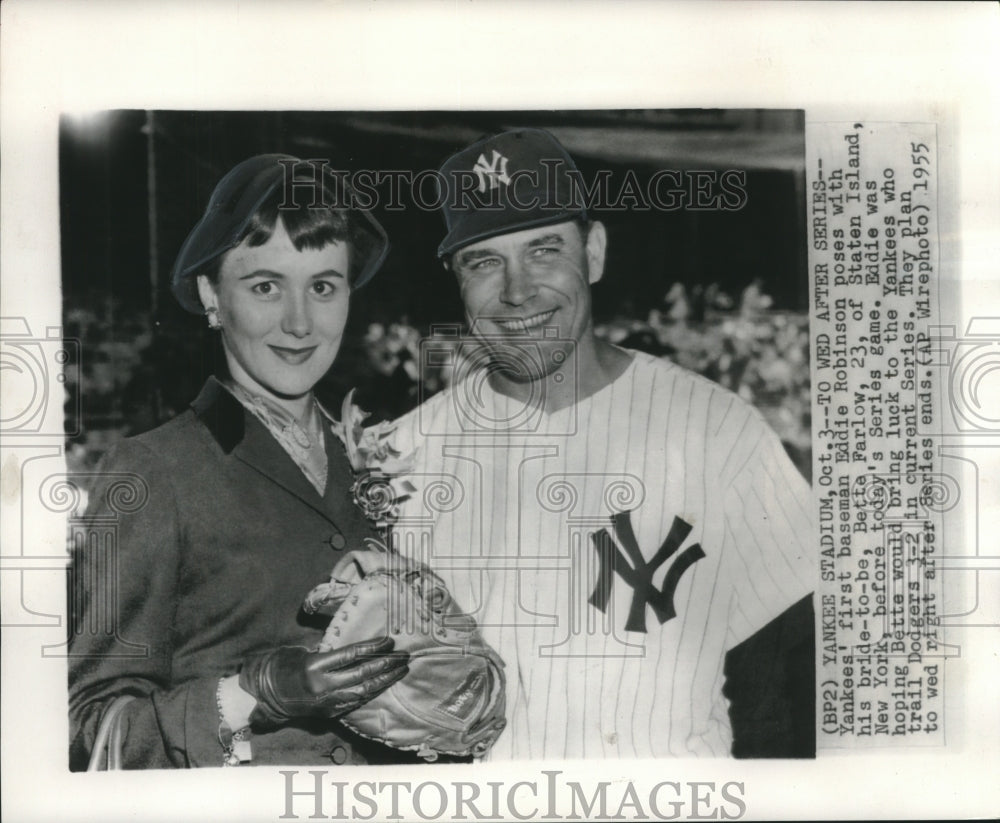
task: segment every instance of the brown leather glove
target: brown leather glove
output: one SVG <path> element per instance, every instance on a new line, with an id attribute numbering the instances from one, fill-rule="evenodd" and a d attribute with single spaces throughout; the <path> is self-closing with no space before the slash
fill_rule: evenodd
<path id="1" fill-rule="evenodd" d="M 257 704 L 250 716 L 251 727 L 269 728 L 280 726 L 297 717 L 333 718 L 357 708 L 405 676 L 407 672 L 408 655 L 404 652 L 389 656 L 394 644 L 393 638 L 385 637 L 348 645 L 332 651 L 312 652 L 302 647 L 282 647 L 245 658 L 238 680 L 241 688 L 257 699 Z"/>

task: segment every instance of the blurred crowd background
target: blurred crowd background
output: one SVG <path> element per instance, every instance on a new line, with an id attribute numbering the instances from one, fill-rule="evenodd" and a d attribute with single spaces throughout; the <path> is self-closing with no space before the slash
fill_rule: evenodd
<path id="1" fill-rule="evenodd" d="M 186 408 L 221 358 L 221 349 L 200 318 L 183 313 L 169 293 L 169 270 L 183 239 L 199 217 L 216 182 L 233 164 L 255 153 L 280 151 L 306 158 L 329 158 L 334 168 L 435 170 L 449 154 L 487 133 L 520 125 L 547 127 L 569 148 L 586 180 L 603 168 L 618 176 L 631 170 L 642 183 L 658 170 L 740 170 L 746 174 L 746 202 L 740 210 L 597 210 L 592 216 L 604 221 L 610 234 L 606 277 L 594 288 L 597 334 L 612 342 L 666 357 L 723 385 L 761 409 L 804 476 L 810 477 L 810 401 L 804 201 L 804 120 L 800 111 L 656 111 L 558 112 L 104 112 L 62 118 L 60 162 L 64 335 L 81 341 L 81 369 L 66 376 L 71 405 L 80 399 L 81 431 L 67 440 L 69 470 L 91 469 L 111 442 L 158 425 Z M 394 248 L 377 280 L 354 296 L 343 350 L 318 390 L 322 401 L 334 412 L 351 387 L 374 421 L 394 418 L 450 382 L 453 369 L 423 363 L 420 344 L 440 326 L 461 324 L 462 314 L 456 286 L 433 253 L 444 232 L 440 216 L 404 201 L 402 210 L 374 210 L 389 232 Z"/>

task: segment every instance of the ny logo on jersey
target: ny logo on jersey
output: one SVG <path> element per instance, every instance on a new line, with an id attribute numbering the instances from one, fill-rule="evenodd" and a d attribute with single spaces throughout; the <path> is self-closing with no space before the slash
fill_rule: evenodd
<path id="1" fill-rule="evenodd" d="M 473 169 L 479 180 L 478 190 L 481 194 L 486 192 L 488 179 L 490 189 L 497 189 L 502 182 L 505 186 L 510 183 L 511 179 L 507 174 L 508 158 L 502 155 L 495 148 L 492 153 L 492 159 L 489 163 L 483 154 L 480 154 Z"/>
<path id="2" fill-rule="evenodd" d="M 661 624 L 675 617 L 674 594 L 681 577 L 690 566 L 705 555 L 699 544 L 694 544 L 685 550 L 668 569 L 660 591 L 652 583 L 654 573 L 678 550 L 693 527 L 676 516 L 664 542 L 650 561 L 646 562 L 635 537 L 630 518 L 631 512 L 627 511 L 612 516 L 615 536 L 627 555 L 627 559 L 605 529 L 591 535 L 598 556 L 600 569 L 597 582 L 588 602 L 604 613 L 611 593 L 614 574 L 618 574 L 634 590 L 625 629 L 631 632 L 646 632 L 645 609 L 649 603 Z"/>

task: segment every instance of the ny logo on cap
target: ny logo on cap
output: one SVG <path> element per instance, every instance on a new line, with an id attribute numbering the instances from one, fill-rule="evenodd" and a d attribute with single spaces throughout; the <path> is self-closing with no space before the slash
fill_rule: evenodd
<path id="1" fill-rule="evenodd" d="M 501 183 L 505 185 L 509 184 L 511 180 L 507 173 L 508 158 L 502 155 L 494 148 L 491 162 L 487 162 L 484 154 L 480 154 L 473 169 L 479 180 L 478 192 L 485 193 L 488 179 L 490 190 L 498 188 Z"/>

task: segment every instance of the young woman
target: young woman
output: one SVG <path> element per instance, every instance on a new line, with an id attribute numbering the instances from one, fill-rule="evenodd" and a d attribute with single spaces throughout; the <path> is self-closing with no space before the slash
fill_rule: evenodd
<path id="1" fill-rule="evenodd" d="M 340 555 L 374 534 L 351 498 L 352 469 L 312 391 L 338 354 L 352 292 L 374 275 L 389 248 L 383 229 L 368 213 L 346 207 L 344 185 L 291 156 L 262 154 L 237 165 L 218 183 L 205 213 L 182 247 L 173 274 L 173 291 L 185 309 L 204 314 L 221 337 L 228 373 L 209 380 L 189 410 L 154 431 L 121 442 L 106 454 L 88 512 L 92 523 L 111 524 L 112 541 L 84 546 L 75 556 L 70 663 L 70 759 L 73 770 L 86 767 L 103 714 L 122 695 L 134 696 L 121 713 L 124 768 L 216 766 L 238 764 L 321 765 L 409 760 L 410 756 L 352 736 L 335 721 L 406 674 L 406 655 L 392 654 L 392 641 L 377 639 L 325 653 L 313 652 L 325 628 L 300 611 L 304 596 L 327 576 Z"/>

